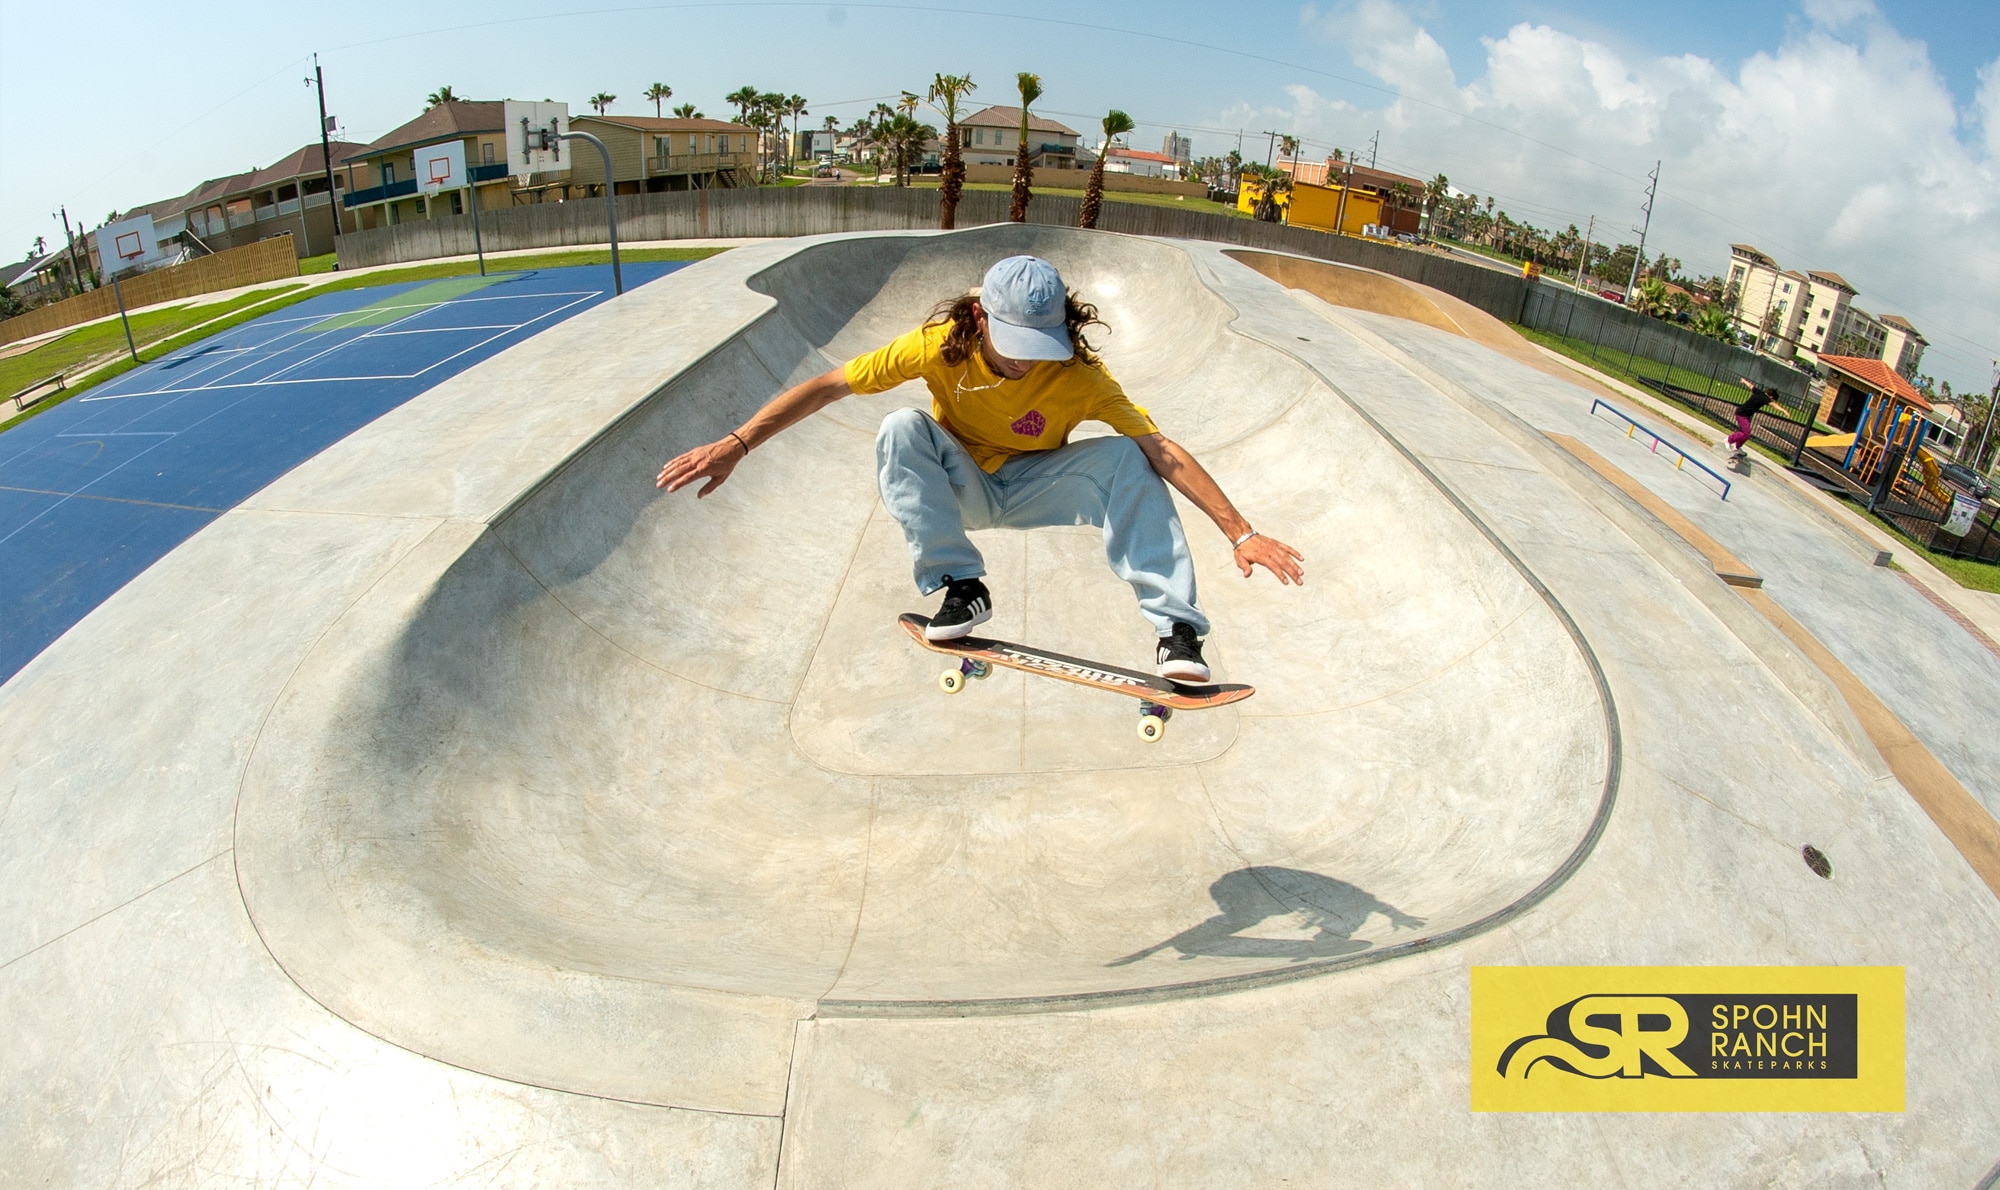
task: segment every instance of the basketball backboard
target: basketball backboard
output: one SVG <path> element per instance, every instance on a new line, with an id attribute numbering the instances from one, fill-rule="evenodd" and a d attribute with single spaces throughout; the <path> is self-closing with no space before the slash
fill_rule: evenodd
<path id="1" fill-rule="evenodd" d="M 503 107 L 509 170 L 515 177 L 525 179 L 529 174 L 563 172 L 569 169 L 566 149 L 557 136 L 568 133 L 568 103 L 506 100 Z"/>
<path id="2" fill-rule="evenodd" d="M 464 142 L 458 139 L 418 148 L 414 151 L 414 168 L 420 191 L 427 196 L 444 191 L 462 189 L 469 184 L 465 163 Z"/>
<path id="3" fill-rule="evenodd" d="M 106 224 L 95 231 L 93 236 L 101 268 L 108 277 L 151 263 L 160 258 L 151 215 L 142 216 Z"/>

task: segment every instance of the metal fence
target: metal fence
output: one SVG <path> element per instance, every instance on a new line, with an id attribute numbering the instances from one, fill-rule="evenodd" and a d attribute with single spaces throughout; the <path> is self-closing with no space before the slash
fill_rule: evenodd
<path id="1" fill-rule="evenodd" d="M 1746 394 L 1737 381 L 1742 378 L 1776 391 L 1782 403 L 1801 415 L 1811 415 L 1810 375 L 1758 353 L 1695 333 L 1684 327 L 1551 282 L 1535 285 L 1517 321 L 1532 328 L 1589 345 L 1591 358 L 1618 367 L 1655 388 L 1666 385 L 1707 398 L 1720 397 L 1732 406 Z"/>

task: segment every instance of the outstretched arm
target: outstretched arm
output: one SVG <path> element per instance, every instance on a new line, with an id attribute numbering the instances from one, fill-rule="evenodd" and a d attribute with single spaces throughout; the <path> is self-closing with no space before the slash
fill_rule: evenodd
<path id="1" fill-rule="evenodd" d="M 748 452 L 790 426 L 839 399 L 852 394 L 843 365 L 801 383 L 773 398 L 737 430 L 711 443 L 690 450 L 667 462 L 656 478 L 656 487 L 674 492 L 700 479 L 708 481 L 697 491 L 697 498 L 708 495 L 725 481 Z"/>
<path id="2" fill-rule="evenodd" d="M 1228 539 L 1235 543 L 1234 560 L 1245 577 L 1252 575 L 1254 565 L 1263 565 L 1285 584 L 1303 584 L 1302 554 L 1279 540 L 1254 532 L 1252 526 L 1235 508 L 1212 477 L 1189 452 L 1163 435 L 1157 433 L 1134 438 L 1156 472 L 1191 502 L 1207 514 Z"/>

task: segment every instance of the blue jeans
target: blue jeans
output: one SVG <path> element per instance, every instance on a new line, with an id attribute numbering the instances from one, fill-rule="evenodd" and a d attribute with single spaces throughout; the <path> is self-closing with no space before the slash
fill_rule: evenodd
<path id="1" fill-rule="evenodd" d="M 1107 560 L 1114 573 L 1133 587 L 1141 612 L 1161 636 L 1177 621 L 1189 624 L 1200 637 L 1208 635 L 1210 623 L 1197 606 L 1194 569 L 1183 528 L 1165 484 L 1135 442 L 1125 437 L 1095 438 L 1009 459 L 993 474 L 982 471 L 961 444 L 926 412 L 903 408 L 884 418 L 876 442 L 880 493 L 885 508 L 901 524 L 909 544 L 916 584 L 924 595 L 938 590 L 947 580 L 980 577 L 986 573 L 983 557 L 967 536 L 967 529 L 1039 527 L 1088 524 L 1103 527 Z"/>

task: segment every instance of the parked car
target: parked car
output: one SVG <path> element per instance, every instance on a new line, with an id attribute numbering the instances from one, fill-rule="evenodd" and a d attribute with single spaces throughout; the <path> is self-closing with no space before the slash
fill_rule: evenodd
<path id="1" fill-rule="evenodd" d="M 1942 478 L 1980 500 L 1986 500 L 1990 494 L 1990 484 L 1985 478 L 1962 464 L 1953 462 L 1944 464 L 1939 468 Z"/>

